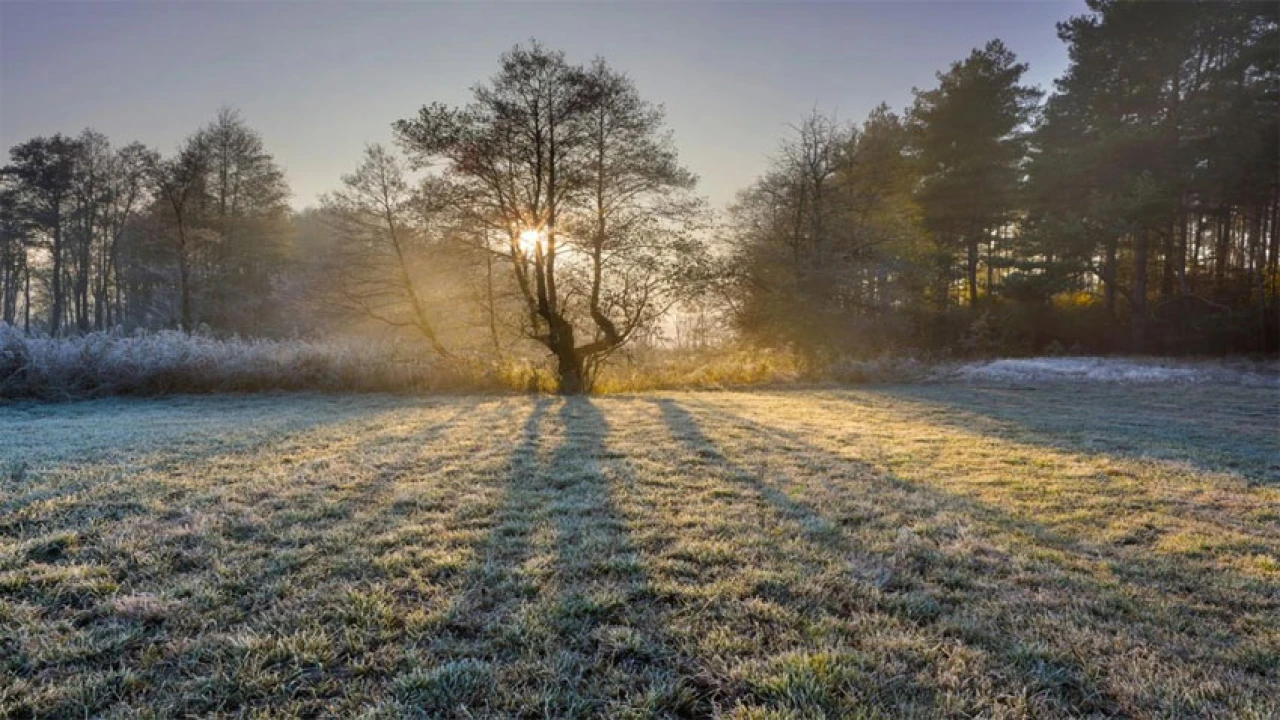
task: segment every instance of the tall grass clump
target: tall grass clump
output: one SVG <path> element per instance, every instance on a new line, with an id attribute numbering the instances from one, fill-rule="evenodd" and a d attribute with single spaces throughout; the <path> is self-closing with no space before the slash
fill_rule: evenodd
<path id="1" fill-rule="evenodd" d="M 28 334 L 0 322 L 0 399 L 60 400 L 106 396 L 301 391 L 328 392 L 392 392 L 505 391 L 543 393 L 556 391 L 556 376 L 545 364 L 528 358 L 457 357 L 442 361 L 417 344 L 393 341 L 225 338 L 173 330 L 124 332 L 115 330 L 61 338 Z M 680 389 L 721 389 L 817 382 L 863 383 L 911 381 L 927 375 L 926 365 L 907 358 L 815 361 L 793 351 L 735 347 L 712 351 L 690 352 L 650 350 L 636 357 L 618 358 L 601 370 L 592 388 L 596 393 L 611 394 Z"/>
<path id="2" fill-rule="evenodd" d="M 528 387 L 531 371 L 468 360 L 445 362 L 432 359 L 418 347 L 399 343 L 224 338 L 168 330 L 127 334 L 119 331 L 96 332 L 74 337 L 56 338 L 28 335 L 0 322 L 0 398 L 63 399 L 117 395 L 283 391 L 418 392 L 461 390 L 493 390 Z"/>
<path id="3" fill-rule="evenodd" d="M 913 358 L 890 356 L 874 359 L 837 358 L 817 360 L 789 350 L 737 347 L 718 351 L 651 353 L 641 359 L 616 363 L 603 369 L 594 386 L 595 391 L 602 394 L 615 394 L 661 390 L 712 390 L 793 384 L 830 382 L 855 384 L 868 383 L 909 382 L 925 378 L 930 373 L 930 366 Z"/>
<path id="4" fill-rule="evenodd" d="M 558 388 L 555 374 L 541 356 L 494 358 L 481 355 L 460 355 L 444 360 L 412 342 L 359 339 L 303 339 L 221 338 L 205 333 L 189 334 L 174 330 L 125 332 L 117 330 L 60 338 L 29 334 L 0 322 L 0 399 L 64 400 L 105 396 L 267 392 L 276 391 L 417 393 L 456 392 L 552 393 Z M 868 358 L 833 356 L 818 358 L 792 350 L 735 346 L 694 352 L 650 347 L 614 358 L 596 375 L 592 389 L 596 394 L 612 395 L 667 390 L 717 390 L 819 383 L 852 385 L 939 382 L 1039 384 L 1056 382 L 1221 383 L 1280 387 L 1280 365 L 1273 361 L 1196 361 L 1147 358 L 1023 358 L 962 362 L 895 356 Z"/>

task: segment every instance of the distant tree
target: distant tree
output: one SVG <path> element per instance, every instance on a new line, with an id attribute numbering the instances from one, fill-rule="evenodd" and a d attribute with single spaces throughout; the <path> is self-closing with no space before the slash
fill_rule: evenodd
<path id="1" fill-rule="evenodd" d="M 396 327 L 413 327 L 440 357 L 451 355 L 439 338 L 421 283 L 420 266 L 431 258 L 433 244 L 439 246 L 439 237 L 432 238 L 415 219 L 415 213 L 441 214 L 447 207 L 447 197 L 438 194 L 425 202 L 429 207 L 423 208 L 424 195 L 415 192 L 406 178 L 402 163 L 382 145 L 366 146 L 363 160 L 354 173 L 342 177 L 343 189 L 323 197 L 321 218 L 333 229 L 335 244 L 330 257 L 334 267 L 329 275 L 331 284 L 325 295 L 338 307 Z"/>
<path id="2" fill-rule="evenodd" d="M 32 238 L 32 230 L 26 217 L 16 188 L 8 178 L 0 178 L 0 319 L 12 326 L 17 324 L 19 307 L 24 310 L 24 329 L 29 330 L 30 298 L 30 264 L 27 257 Z M 18 301 L 23 298 L 21 306 Z"/>
<path id="3" fill-rule="evenodd" d="M 288 254 L 288 187 L 284 175 L 270 155 L 260 134 L 248 126 L 238 111 L 222 107 L 212 121 L 197 133 L 193 141 L 202 148 L 206 166 L 196 209 L 200 226 L 211 238 L 201 246 L 201 285 L 204 297 L 203 319 L 217 329 L 259 334 L 270 327 L 274 310 L 273 283 L 282 271 Z"/>
<path id="4" fill-rule="evenodd" d="M 814 111 L 793 128 L 793 134 L 783 142 L 766 175 L 739 196 L 731 211 L 733 241 L 737 255 L 733 270 L 745 295 L 738 313 L 738 325 L 766 344 L 798 343 L 801 348 L 814 348 L 833 338 L 832 327 L 844 323 L 840 300 L 848 269 L 849 236 L 840 216 L 848 206 L 836 188 L 840 171 L 847 165 L 857 131 Z"/>
<path id="5" fill-rule="evenodd" d="M 924 178 L 918 194 L 926 226 L 946 244 L 962 249 L 969 306 L 977 307 L 979 251 L 997 229 L 1011 221 L 1018 202 L 1019 183 L 1026 152 L 1025 134 L 1041 93 L 1036 89 L 1017 84 L 1027 69 L 999 40 L 994 40 L 938 76 L 938 88 L 917 92 L 909 116 L 913 150 Z"/>
<path id="6" fill-rule="evenodd" d="M 68 253 L 69 206 L 74 186 L 76 160 L 81 147 L 75 139 L 58 134 L 49 137 L 38 137 L 10 148 L 10 164 L 1 170 L 9 180 L 16 200 L 14 207 L 43 239 L 38 246 L 50 255 L 49 281 L 49 332 L 55 336 L 62 331 L 65 311 L 64 269 Z"/>
<path id="7" fill-rule="evenodd" d="M 738 329 L 755 340 L 770 345 L 792 345 L 803 350 L 865 351 L 886 332 L 885 321 L 897 312 L 907 316 L 924 301 L 934 260 L 913 194 L 919 178 L 905 154 L 907 133 L 900 118 L 883 106 L 874 110 L 860 128 L 846 127 L 819 115 L 807 117 L 784 143 L 765 176 L 741 195 L 731 209 L 729 233 L 733 247 L 733 316 Z"/>
<path id="8" fill-rule="evenodd" d="M 149 177 L 159 162 L 159 153 L 135 141 L 114 152 L 107 170 L 106 189 L 99 223 L 103 237 L 99 244 L 98 273 L 94 293 L 94 322 L 97 329 L 114 325 L 123 320 L 125 296 L 121 263 L 121 248 L 124 236 L 129 231 L 140 212 L 149 201 Z"/>
<path id="9" fill-rule="evenodd" d="M 109 185 L 113 153 L 107 136 L 88 128 L 79 136 L 73 176 L 73 186 L 70 219 L 71 223 L 68 282 L 71 304 L 71 314 L 77 330 L 83 333 L 91 329 L 92 321 L 90 298 L 96 272 L 101 272 L 100 251 L 103 246 L 105 220 L 103 216 L 110 198 Z"/>
<path id="10" fill-rule="evenodd" d="M 1120 298 L 1127 300 L 1132 349 L 1150 349 L 1152 323 L 1163 323 L 1164 341 L 1177 347 L 1180 337 L 1219 335 L 1252 305 L 1253 329 L 1235 328 L 1233 334 L 1253 334 L 1255 347 L 1275 346 L 1275 287 L 1278 246 L 1276 210 L 1280 200 L 1280 11 L 1274 3 L 1234 2 L 1190 2 L 1163 6 L 1158 13 L 1143 4 L 1090 0 L 1089 12 L 1059 25 L 1059 35 L 1069 46 L 1071 63 L 1050 100 L 1036 138 L 1028 209 L 1037 245 L 1028 249 L 1039 271 L 1079 278 L 1081 284 L 1101 282 L 1108 317 L 1116 323 Z"/>
<path id="11" fill-rule="evenodd" d="M 527 333 L 555 355 L 561 391 L 574 394 L 588 389 L 597 364 L 656 319 L 677 296 L 682 285 L 702 267 L 702 245 L 693 237 L 699 206 L 688 194 L 695 179 L 680 166 L 660 109 L 642 100 L 630 80 L 599 61 L 586 68 L 569 64 L 562 55 L 536 44 L 504 53 L 497 76 L 475 89 L 472 104 L 457 110 L 437 104 L 424 107 L 416 118 L 396 122 L 397 138 L 421 165 L 443 159 L 446 178 L 455 185 L 473 221 L 500 241 L 493 249 L 508 261 L 527 312 Z"/>
<path id="12" fill-rule="evenodd" d="M 209 164 L 208 149 L 197 135 L 188 140 L 176 156 L 158 163 L 152 173 L 155 192 L 174 224 L 173 248 L 178 268 L 178 289 L 181 329 L 190 332 L 193 328 L 192 283 L 192 261 L 200 235 L 197 227 L 200 195 L 204 190 Z"/>
<path id="13" fill-rule="evenodd" d="M 154 190 L 172 227 L 171 246 L 178 270 L 178 292 L 182 328 L 190 330 L 198 319 L 219 330 L 255 334 L 263 332 L 273 304 L 273 283 L 283 267 L 289 237 L 288 186 L 258 133 L 247 126 L 236 111 L 223 108 L 211 123 L 188 138 L 175 156 L 156 165 L 152 175 Z"/>

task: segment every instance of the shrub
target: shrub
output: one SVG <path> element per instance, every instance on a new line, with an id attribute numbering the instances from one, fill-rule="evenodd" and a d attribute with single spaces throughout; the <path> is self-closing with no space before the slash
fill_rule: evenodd
<path id="1" fill-rule="evenodd" d="M 396 343 L 218 338 L 169 330 L 149 333 L 98 332 L 75 337 L 55 338 L 27 335 L 0 322 L 0 398 L 63 399 L 112 395 L 153 395 L 173 393 L 292 391 L 329 391 L 386 392 L 508 389 L 524 371 L 467 359 L 445 363 L 428 357 L 423 349 Z"/>

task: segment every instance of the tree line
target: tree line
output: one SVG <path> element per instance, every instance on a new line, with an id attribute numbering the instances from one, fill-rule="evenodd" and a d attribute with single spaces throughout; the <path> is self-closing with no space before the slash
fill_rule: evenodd
<path id="1" fill-rule="evenodd" d="M 882 105 L 856 127 L 815 114 L 797 126 L 766 174 L 742 194 L 731 211 L 732 277 L 728 299 L 734 326 L 761 341 L 824 350 L 888 347 L 1029 353 L 1057 347 L 1106 352 L 1213 353 L 1275 351 L 1280 345 L 1280 168 L 1280 7 L 1273 3 L 1225 2 L 1148 3 L 1089 0 L 1090 13 L 1059 24 L 1059 37 L 1069 46 L 1070 65 L 1045 102 L 1039 89 L 1020 84 L 1027 69 L 1000 41 L 993 41 L 938 75 L 937 87 L 915 91 L 915 101 L 900 115 Z"/>
<path id="2" fill-rule="evenodd" d="M 1021 353 L 1061 350 L 1219 353 L 1273 351 L 1280 347 L 1280 12 L 1273 3 L 1199 2 L 1166 5 L 1090 0 L 1090 12 L 1058 25 L 1071 62 L 1050 95 L 1022 83 L 1027 67 L 997 39 L 950 66 L 900 114 L 881 104 L 863 123 L 849 124 L 815 113 L 798 123 L 763 175 L 719 218 L 695 194 L 695 177 L 681 164 L 661 107 L 643 98 L 632 80 L 600 59 L 580 65 L 535 42 L 504 53 L 497 72 L 461 108 L 432 104 L 392 125 L 396 147 L 370 146 L 356 169 L 314 209 L 290 211 L 286 178 L 258 135 L 235 110 L 225 109 L 167 157 L 136 142 L 116 148 L 97 131 L 35 138 L 14 147 L 0 177 L 0 305 L 4 323 L 54 335 L 118 328 L 177 328 L 253 336 L 393 332 L 420 339 L 434 356 L 550 356 L 564 390 L 585 390 L 601 364 L 617 353 L 668 334 L 731 335 L 757 346 L 787 347 L 809 355 L 898 352 Z"/>
<path id="3" fill-rule="evenodd" d="M 278 280 L 286 270 L 290 236 L 288 189 L 282 172 L 265 150 L 262 138 L 234 110 L 224 109 L 205 127 L 192 134 L 170 159 L 137 142 L 114 149 L 107 137 L 89 128 L 74 138 L 59 134 L 31 139 L 12 148 L 1 186 L 0 288 L 5 323 L 44 330 L 53 335 L 118 327 L 178 327 L 191 331 L 199 322 L 229 333 L 264 334 L 279 330 L 271 310 Z"/>

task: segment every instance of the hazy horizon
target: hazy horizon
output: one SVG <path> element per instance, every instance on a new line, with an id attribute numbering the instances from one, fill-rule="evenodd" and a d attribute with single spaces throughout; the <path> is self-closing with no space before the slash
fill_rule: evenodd
<path id="1" fill-rule="evenodd" d="M 0 3 L 0 143 L 5 149 L 34 136 L 96 128 L 118 145 L 137 140 L 170 155 L 183 138 L 208 122 L 222 105 L 237 107 L 287 173 L 295 209 L 311 205 L 356 166 L 365 143 L 391 141 L 390 124 L 429 102 L 465 103 L 471 86 L 493 75 L 500 52 L 535 37 L 579 62 L 599 54 L 633 77 L 645 98 L 667 106 L 669 122 L 686 165 L 700 177 L 699 191 L 721 208 L 762 172 L 788 126 L 813 108 L 856 122 L 882 101 L 899 111 L 911 101 L 911 87 L 932 87 L 936 73 L 992 38 L 1001 38 L 1031 68 L 1025 80 L 1048 90 L 1067 64 L 1066 48 L 1056 37 L 1055 22 L 1087 10 L 1081 1 L 955 2 L 817 4 L 717 3 L 684 4 L 482 3 Z"/>

